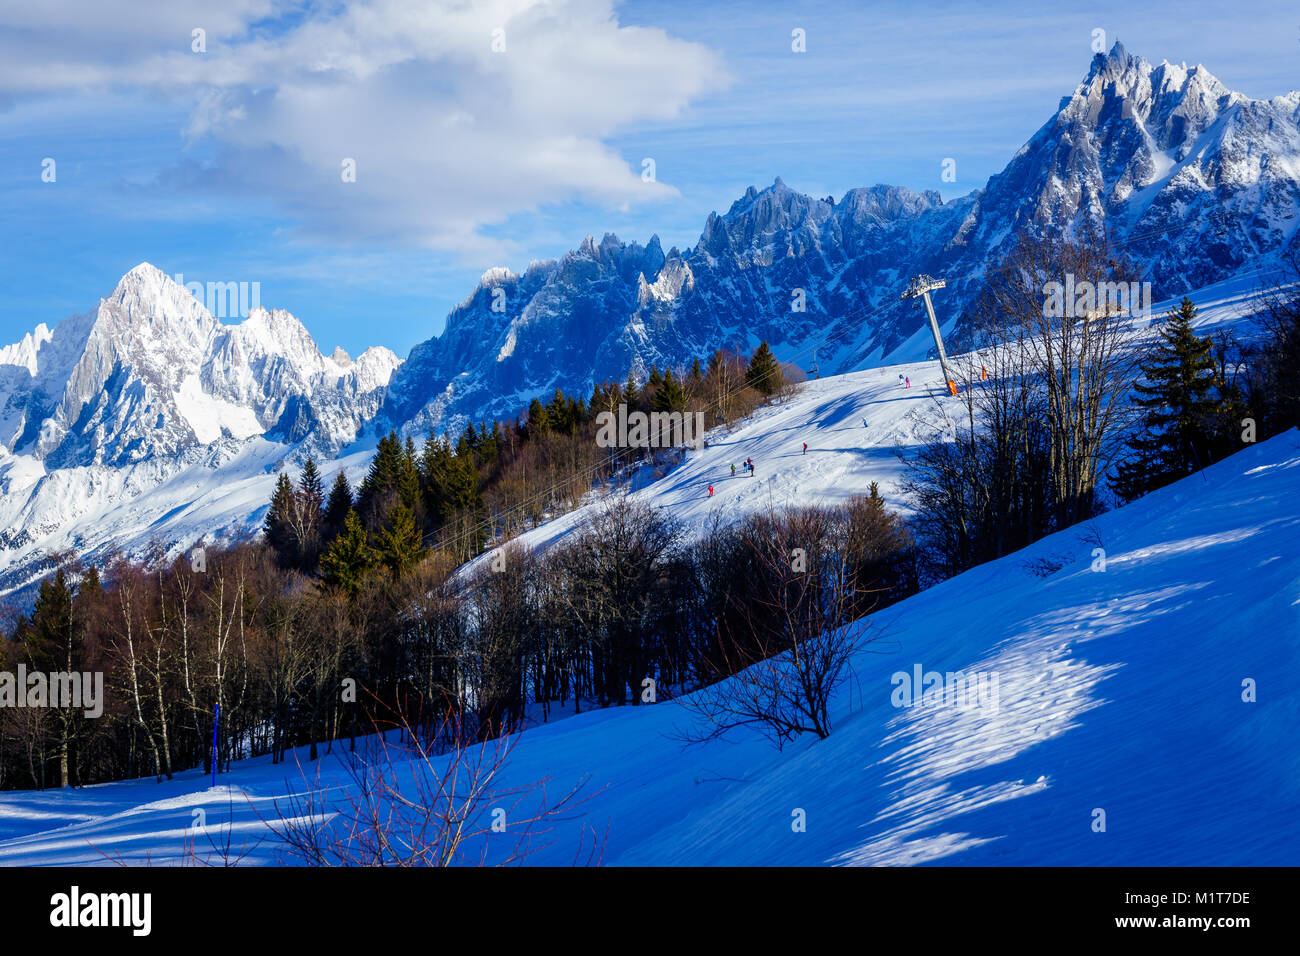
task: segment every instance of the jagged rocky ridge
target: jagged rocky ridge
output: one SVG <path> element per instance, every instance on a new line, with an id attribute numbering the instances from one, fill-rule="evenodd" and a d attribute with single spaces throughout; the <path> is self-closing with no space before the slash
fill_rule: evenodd
<path id="1" fill-rule="evenodd" d="M 12 454 L 33 456 L 48 469 L 96 465 L 122 467 L 157 457 L 174 457 L 198 446 L 261 435 L 332 457 L 378 411 L 389 377 L 400 362 L 389 349 L 371 347 L 354 363 L 342 351 L 323 357 L 301 322 L 285 311 L 255 308 L 241 324 L 222 325 L 183 287 L 146 262 L 124 275 L 116 289 L 91 312 L 66 319 L 50 331 L 43 324 L 19 343 L 0 351 L 0 443 Z"/>
<path id="2" fill-rule="evenodd" d="M 898 299 L 910 276 L 924 272 L 950 280 L 937 302 L 951 334 L 961 323 L 983 270 L 1023 230 L 1065 229 L 1100 222 L 1143 269 L 1157 300 L 1267 267 L 1300 226 L 1300 91 L 1259 101 L 1229 90 L 1204 68 L 1148 63 L 1118 46 L 1096 57 L 1085 79 L 985 188 L 945 203 L 937 192 L 882 185 L 851 190 L 838 200 L 811 198 L 782 183 L 748 191 L 723 214 L 709 214 L 698 244 L 687 250 L 591 237 L 560 259 L 533 263 L 521 273 L 495 267 L 449 316 L 444 334 L 415 347 L 404 363 L 385 348 L 371 348 L 354 361 L 340 351 L 325 357 L 296 318 L 280 310 L 256 309 L 238 325 L 218 322 L 182 287 L 148 263 L 133 269 L 98 307 L 0 349 L 0 594 L 30 582 L 49 546 L 137 548 L 154 536 L 212 537 L 255 524 L 276 468 L 311 454 L 323 459 L 365 447 L 375 434 L 393 427 L 410 434 L 460 429 L 465 421 L 518 414 L 531 398 L 556 388 L 586 392 L 594 382 L 681 364 L 723 345 L 749 348 L 766 338 L 781 356 L 807 366 L 813 342 L 831 340 L 819 356 L 823 373 L 922 357 L 931 348 L 920 308 Z M 795 289 L 804 290 L 805 312 L 790 309 Z"/>
<path id="3" fill-rule="evenodd" d="M 500 268 L 487 271 L 473 293 L 450 314 L 444 334 L 417 347 L 393 378 L 380 424 L 420 432 L 461 427 L 464 420 L 516 413 L 533 395 L 545 395 L 556 386 L 582 391 L 597 381 L 679 364 L 722 345 L 752 346 L 764 339 L 806 368 L 812 344 L 828 332 L 836 346 L 820 354 L 822 371 L 846 371 L 875 361 L 912 357 L 929 347 L 921 308 L 898 297 L 912 275 L 927 273 L 950 280 L 939 302 L 946 321 L 959 326 L 985 268 L 1021 231 L 1073 229 L 1086 222 L 1103 225 L 1121 248 L 1141 264 L 1158 300 L 1266 265 L 1295 234 L 1300 203 L 1300 92 L 1258 101 L 1228 89 L 1202 66 L 1152 65 L 1116 45 L 1108 55 L 1097 54 L 1085 79 L 985 188 L 945 204 L 937 192 L 882 185 L 851 190 L 837 201 L 804 196 L 778 180 L 764 191 L 752 188 L 723 215 L 711 214 L 694 249 L 663 251 L 656 236 L 644 246 L 608 235 L 599 243 L 590 238 L 558 261 L 534 262 L 521 275 Z M 803 289 L 807 311 L 793 312 L 793 290 Z"/>

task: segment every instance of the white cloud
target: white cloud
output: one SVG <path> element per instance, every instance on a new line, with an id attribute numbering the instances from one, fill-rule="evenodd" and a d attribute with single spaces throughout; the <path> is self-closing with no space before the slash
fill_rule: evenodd
<path id="1" fill-rule="evenodd" d="M 714 52 L 656 29 L 622 27 L 609 0 L 504 0 L 469 4 L 455 0 L 369 0 L 340 3 L 304 18 L 297 4 L 260 0 L 211 5 L 209 0 L 175 0 L 141 21 L 137 4 L 73 0 L 57 6 L 33 4 L 0 28 L 0 98 L 111 89 L 140 90 L 193 104 L 185 134 L 188 145 L 213 141 L 219 161 L 202 174 L 209 185 L 253 197 L 271 197 L 312 238 L 398 241 L 478 255 L 488 251 L 482 228 L 552 202 L 594 202 L 617 208 L 676 195 L 671 185 L 642 181 L 639 156 L 631 164 L 605 145 L 610 136 L 639 125 L 671 120 L 699 96 L 728 82 Z M 197 26 L 207 30 L 207 53 L 190 52 L 190 31 Z M 340 181 L 343 158 L 356 160 L 357 182 Z M 505 52 L 493 52 L 494 30 L 503 30 Z"/>

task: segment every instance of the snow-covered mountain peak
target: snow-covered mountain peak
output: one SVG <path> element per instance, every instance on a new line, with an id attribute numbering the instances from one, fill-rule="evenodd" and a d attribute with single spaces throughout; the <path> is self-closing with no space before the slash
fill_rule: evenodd
<path id="1" fill-rule="evenodd" d="M 128 271 L 92 312 L 62 320 L 52 331 L 43 325 L 17 343 L 0 349 L 0 442 L 17 455 L 31 455 L 48 469 L 94 466 L 119 467 L 152 460 L 175 463 L 223 436 L 239 439 L 275 431 L 287 413 L 294 423 L 281 429 L 289 443 L 318 454 L 332 454 L 355 437 L 360 427 L 376 413 L 398 359 L 387 349 L 369 350 L 357 364 L 325 358 L 303 324 L 287 310 L 254 307 L 242 323 L 224 325 L 183 285 L 147 261 Z"/>
<path id="2" fill-rule="evenodd" d="M 394 371 L 401 365 L 403 360 L 389 348 L 382 346 L 370 346 L 361 355 L 349 363 L 339 363 L 342 368 L 348 369 L 355 378 L 360 388 L 377 389 L 387 385 Z M 341 351 L 336 349 L 336 355 Z M 347 357 L 345 351 L 342 356 Z"/>
<path id="3" fill-rule="evenodd" d="M 202 306 L 187 289 L 173 278 L 150 263 L 142 262 L 123 275 L 112 292 L 104 301 L 114 304 L 125 310 L 140 306 L 150 309 L 171 306 L 187 309 L 192 304 Z"/>
<path id="4" fill-rule="evenodd" d="M 333 459 L 377 414 L 399 360 L 389 348 L 369 347 L 354 362 L 341 348 L 326 358 L 301 322 L 287 310 L 253 307 L 244 322 L 221 324 L 187 288 L 147 262 L 129 271 L 93 310 L 66 318 L 51 329 L 42 324 L 17 343 L 0 348 L 0 585 L 9 591 L 38 577 L 46 543 L 57 538 L 67 546 L 114 545 L 114 527 L 100 525 L 100 514 L 109 507 L 148 513 L 150 496 L 172 481 L 203 495 L 204 475 L 223 468 L 223 483 L 255 483 L 288 460 Z M 219 531 L 217 527 L 202 527 L 196 537 Z"/>
<path id="5" fill-rule="evenodd" d="M 484 271 L 479 281 L 479 287 L 484 288 L 489 288 L 514 279 L 516 278 L 515 274 L 507 267 L 498 266 L 489 268 Z"/>
<path id="6" fill-rule="evenodd" d="M 1085 84 L 1097 76 L 1112 78 L 1120 77 L 1129 72 L 1144 69 L 1149 72 L 1150 66 L 1144 58 L 1130 54 L 1118 39 L 1108 52 L 1094 54 Z"/>
<path id="7" fill-rule="evenodd" d="M 1149 138 L 1154 149 L 1164 150 L 1188 147 L 1227 110 L 1236 104 L 1248 102 L 1248 98 L 1233 92 L 1203 66 L 1184 67 L 1164 61 L 1155 67 L 1141 57 L 1130 54 L 1117 42 L 1108 55 L 1096 54 L 1087 76 L 1064 105 L 1053 128 L 1079 126 L 1104 132 L 1133 126 L 1135 135 Z"/>
<path id="8" fill-rule="evenodd" d="M 236 336 L 258 355 L 281 354 L 303 369 L 321 369 L 325 360 L 316 343 L 302 322 L 289 312 L 282 309 L 267 309 L 259 306 L 251 311 L 247 319 L 230 330 L 232 335 Z"/>
<path id="9" fill-rule="evenodd" d="M 929 190 L 919 193 L 905 187 L 879 184 L 871 187 L 862 187 L 848 190 L 836 206 L 836 214 L 842 218 L 851 218 L 856 221 L 883 224 L 900 219 L 913 219 L 944 205 L 939 191 Z"/>
<path id="10" fill-rule="evenodd" d="M 10 345 L 0 347 L 0 365 L 15 366 L 26 369 L 29 375 L 35 375 L 38 369 L 39 354 L 43 346 L 53 338 L 53 332 L 43 323 L 39 323 L 32 332 L 26 333 L 20 342 Z"/>
<path id="11" fill-rule="evenodd" d="M 192 347 L 202 347 L 215 332 L 219 325 L 204 305 L 193 296 L 190 291 L 150 263 L 143 262 L 124 275 L 108 298 L 101 301 L 96 321 L 96 327 L 116 336 L 136 336 L 159 337 L 173 344 L 183 343 Z"/>
<path id="12" fill-rule="evenodd" d="M 557 261 L 534 263 L 520 276 L 500 270 L 496 301 L 480 287 L 449 314 L 444 333 L 417 346 L 393 379 L 383 425 L 423 434 L 429 427 L 458 431 L 467 419 L 517 414 L 528 397 L 557 387 L 584 393 L 598 380 L 623 380 L 630 370 L 681 366 L 722 346 L 749 350 L 766 339 L 780 357 L 808 367 L 813 346 L 828 339 L 833 343 L 817 352 L 823 373 L 913 357 L 929 348 L 923 310 L 898 298 L 910 276 L 924 273 L 949 279 L 941 300 L 947 334 L 960 333 L 984 269 L 1024 232 L 1052 233 L 1101 224 L 1123 252 L 1140 264 L 1156 298 L 1171 297 L 1262 266 L 1295 235 L 1300 205 L 1300 95 L 1258 101 L 1231 91 L 1203 66 L 1153 65 L 1117 43 L 1080 72 L 1083 78 L 988 184 L 945 202 L 937 191 L 878 185 L 848 190 L 839 201 L 802 194 L 777 176 L 767 188 L 750 187 L 723 212 L 709 212 L 697 245 L 681 252 L 589 235 Z"/>
<path id="13" fill-rule="evenodd" d="M 793 228 L 799 226 L 810 217 L 824 219 L 829 213 L 829 205 L 821 200 L 813 199 L 791 188 L 778 176 L 771 186 L 758 190 L 750 186 L 742 198 L 735 201 L 723 218 L 729 226 L 748 220 L 760 229 Z"/>

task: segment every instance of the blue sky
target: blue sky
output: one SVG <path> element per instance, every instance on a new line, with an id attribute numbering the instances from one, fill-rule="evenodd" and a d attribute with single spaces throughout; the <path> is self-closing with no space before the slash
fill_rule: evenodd
<path id="1" fill-rule="evenodd" d="M 94 305 L 127 269 L 146 260 L 189 281 L 259 281 L 263 305 L 287 308 L 304 321 L 325 352 L 383 344 L 400 353 L 441 330 L 448 309 L 468 294 L 485 268 L 560 256 L 590 234 L 692 246 L 710 210 L 725 210 L 749 185 L 766 186 L 778 175 L 793 187 L 818 196 L 883 182 L 959 195 L 981 186 L 1053 112 L 1087 72 L 1096 30 L 1150 61 L 1202 63 L 1232 89 L 1263 98 L 1300 86 L 1300 14 L 1293 3 L 1091 3 L 1068 10 L 1038 3 L 1006 3 L 988 11 L 967 3 L 752 3 L 493 0 L 466 8 L 449 0 L 230 0 L 215 14 L 206 0 L 175 0 L 161 8 L 116 0 L 59 0 L 0 13 L 0 198 L 6 241 L 0 248 L 0 344 Z M 342 159 L 356 160 L 357 182 L 342 182 Z M 940 179 L 944 158 L 955 160 L 956 183 Z M 805 31 L 806 53 L 790 49 L 795 28 Z M 41 181 L 45 158 L 55 159 L 55 181 Z M 203 52 L 192 50 L 195 28 L 205 29 Z M 655 181 L 641 177 L 646 158 L 654 160 Z"/>

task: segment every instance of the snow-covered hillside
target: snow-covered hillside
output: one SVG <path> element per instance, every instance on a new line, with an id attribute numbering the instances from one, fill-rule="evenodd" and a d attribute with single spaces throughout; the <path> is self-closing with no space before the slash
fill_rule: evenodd
<path id="1" fill-rule="evenodd" d="M 198 448 L 176 459 L 150 461 L 119 469 L 88 466 L 44 472 L 28 458 L 0 459 L 0 521 L 6 529 L 8 550 L 0 551 L 0 586 L 8 594 L 31 586 L 50 571 L 42 559 L 47 554 L 71 551 L 89 563 L 101 565 L 116 552 L 142 560 L 157 546 L 170 558 L 197 545 L 228 544 L 258 532 L 280 469 L 285 466 L 286 446 L 256 436 L 241 443 L 230 442 L 219 448 Z M 353 484 L 360 481 L 368 468 L 371 452 L 362 450 L 332 461 L 322 469 L 327 476 L 343 470 Z"/>
<path id="2" fill-rule="evenodd" d="M 987 864 L 1162 865 L 1291 864 L 1300 838 L 1300 755 L 1293 736 L 1300 719 L 1300 435 L 1292 430 L 1130 505 L 942 583 L 874 615 L 854 661 L 855 680 L 833 703 L 834 732 L 823 742 L 804 736 L 781 752 L 749 730 L 712 743 L 683 746 L 676 733 L 695 717 L 673 700 L 581 714 L 525 731 L 511 756 L 502 786 L 547 780 L 552 798 L 586 780 L 583 817 L 555 825 L 531 862 L 572 863 L 582 825 L 609 834 L 603 861 L 613 864 Z M 209 831 L 195 840 L 200 850 L 223 841 L 220 830 L 233 812 L 235 848 L 256 840 L 285 792 L 304 790 L 318 768 L 259 759 L 241 763 L 213 789 L 198 770 L 168 782 L 136 781 L 65 791 L 0 793 L 0 861 L 7 864 L 104 863 L 107 857 L 162 863 L 181 857 L 200 809 Z M 804 435 L 823 457 L 824 488 L 861 485 L 877 468 L 876 452 L 832 437 L 863 431 L 858 415 L 917 398 L 890 399 L 867 372 L 864 410 L 820 382 L 801 400 L 809 418 L 787 406 L 756 479 L 735 479 L 762 485 L 764 462 L 796 457 Z M 997 676 L 996 707 L 894 707 L 894 674 L 916 669 Z M 322 782 L 342 788 L 346 777 L 334 756 L 319 766 Z M 246 862 L 274 862 L 275 844 L 256 845 Z M 887 429 L 873 435 L 881 449 L 897 439 Z M 805 833 L 791 827 L 798 810 L 806 819 Z"/>
<path id="3" fill-rule="evenodd" d="M 694 531 L 707 529 L 716 511 L 729 521 L 749 513 L 813 503 L 834 504 L 867 492 L 874 481 L 892 505 L 906 512 L 908 503 L 898 490 L 906 467 L 899 454 L 929 439 L 946 415 L 960 419 L 964 412 L 963 399 L 947 395 L 937 361 L 923 360 L 807 381 L 788 402 L 765 406 L 730 430 L 715 428 L 706 434 L 709 447 L 687 452 L 683 463 L 658 480 L 646 480 L 631 496 L 662 508 Z M 1257 288 L 1251 277 L 1218 284 L 1193 294 L 1200 310 L 1196 324 L 1202 335 L 1239 326 L 1242 337 L 1250 337 L 1249 321 Z M 527 548 L 545 547 L 586 523 L 602 503 L 595 493 L 589 504 L 521 535 L 517 541 Z M 1171 300 L 1154 305 L 1150 319 L 1134 319 L 1137 329 L 1147 330 L 1176 304 Z M 933 339 L 927 328 L 916 336 L 932 346 Z M 740 466 L 749 458 L 755 465 L 752 477 Z M 951 356 L 958 367 L 964 367 L 969 355 Z M 908 345 L 914 354 L 925 354 L 920 342 Z"/>
<path id="4" fill-rule="evenodd" d="M 928 348 L 923 309 L 898 297 L 912 276 L 924 273 L 947 279 L 939 311 L 958 328 L 981 288 L 984 270 L 1026 232 L 1065 233 L 1086 223 L 1100 227 L 1140 270 L 1130 279 L 1151 281 L 1155 298 L 1173 297 L 1275 262 L 1300 225 L 1300 91 L 1260 101 L 1230 90 L 1203 66 L 1151 63 L 1115 44 L 1108 54 L 1094 55 L 1084 78 L 984 187 L 945 202 L 939 193 L 883 184 L 849 190 L 837 199 L 803 194 L 778 178 L 765 189 L 750 188 L 724 211 L 709 213 L 694 248 L 663 250 L 656 235 L 644 244 L 589 236 L 557 261 L 535 262 L 521 273 L 490 269 L 467 299 L 449 314 L 445 333 L 416 347 L 393 381 L 383 421 L 421 436 L 431 426 L 459 431 L 467 419 L 514 414 L 534 396 L 548 397 L 556 386 L 587 395 L 595 382 L 623 379 L 629 366 L 643 377 L 653 365 L 676 368 L 723 345 L 749 350 L 765 339 L 782 359 L 791 360 L 823 341 L 822 367 L 837 372 L 908 361 L 910 344 Z"/>
<path id="5" fill-rule="evenodd" d="M 0 349 L 0 593 L 9 594 L 29 585 L 46 570 L 42 560 L 48 552 L 70 549 L 95 561 L 113 547 L 137 556 L 156 541 L 168 547 L 236 538 L 255 529 L 280 465 L 312 454 L 328 459 L 353 442 L 379 409 L 388 381 L 400 360 L 387 348 L 370 348 L 354 361 L 339 349 L 325 357 L 300 321 L 286 311 L 254 308 L 240 324 L 222 324 L 185 288 L 149 263 L 133 268 L 93 311 L 58 322 L 52 331 L 42 324 L 20 342 Z M 367 457 L 360 449 L 329 469 L 356 467 Z"/>
<path id="6" fill-rule="evenodd" d="M 780 358 L 802 365 L 840 372 L 924 360 L 933 348 L 920 305 L 899 298 L 910 277 L 925 272 L 948 280 L 936 304 L 947 334 L 960 333 L 986 266 L 1022 233 L 1101 224 L 1160 299 L 1221 282 L 1269 282 L 1300 221 L 1300 92 L 1258 101 L 1230 90 L 1201 66 L 1154 65 L 1116 46 L 1094 57 L 1082 81 L 985 187 L 945 203 L 937 192 L 882 185 L 849 190 L 838 199 L 807 196 L 781 182 L 744 192 L 724 213 L 709 213 L 697 245 L 685 251 L 591 236 L 558 260 L 535 261 L 520 273 L 494 267 L 449 315 L 444 333 L 416 346 L 404 362 L 379 345 L 352 359 L 340 350 L 326 356 L 293 314 L 255 306 L 242 323 L 222 324 L 186 288 L 146 262 L 131 270 L 98 306 L 0 348 L 0 596 L 31 586 L 53 548 L 103 549 L 111 543 L 137 556 L 155 539 L 214 540 L 254 529 L 278 463 L 345 456 L 349 465 L 391 427 L 420 441 L 430 430 L 459 432 L 467 421 L 512 417 L 556 388 L 585 395 L 595 383 L 686 364 L 723 346 L 749 350 L 766 339 Z M 840 464 L 824 456 L 787 473 L 783 446 L 769 443 L 747 454 L 761 460 L 755 484 L 775 501 L 833 474 Z M 868 427 L 894 430 L 892 397 Z M 694 465 L 678 481 L 709 478 Z M 824 438 L 854 445 L 848 432 Z"/>

